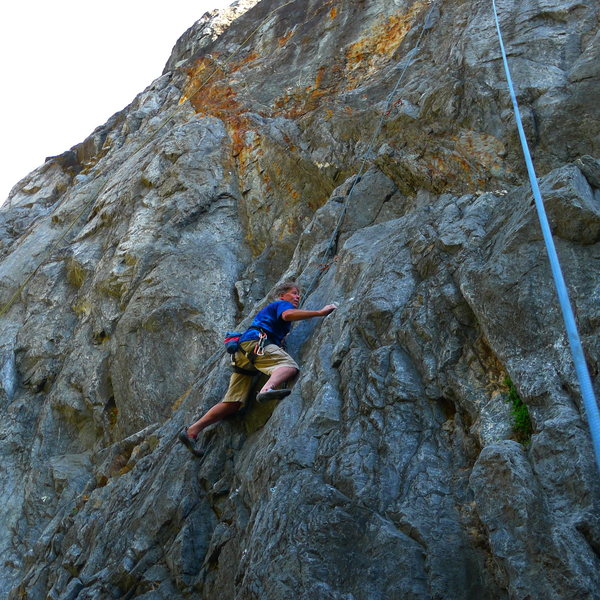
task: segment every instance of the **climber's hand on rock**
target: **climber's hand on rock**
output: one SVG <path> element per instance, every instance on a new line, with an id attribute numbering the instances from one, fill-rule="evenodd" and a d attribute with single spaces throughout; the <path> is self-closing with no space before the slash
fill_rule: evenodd
<path id="1" fill-rule="evenodd" d="M 337 306 L 335 303 L 333 304 L 329 304 L 320 309 L 321 316 L 325 316 L 336 310 Z"/>

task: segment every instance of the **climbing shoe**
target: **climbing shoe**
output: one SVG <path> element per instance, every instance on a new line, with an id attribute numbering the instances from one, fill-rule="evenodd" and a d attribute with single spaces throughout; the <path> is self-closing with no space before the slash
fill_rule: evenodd
<path id="1" fill-rule="evenodd" d="M 277 399 L 281 399 L 287 396 L 292 392 L 288 389 L 281 389 L 277 390 L 275 389 L 271 389 L 261 393 L 257 394 L 257 402 L 264 402 L 270 400 Z"/>
<path id="2" fill-rule="evenodd" d="M 196 447 L 196 440 L 190 437 L 187 432 L 189 428 L 185 427 L 178 433 L 178 439 L 193 455 L 198 457 L 203 455 L 203 451 Z"/>

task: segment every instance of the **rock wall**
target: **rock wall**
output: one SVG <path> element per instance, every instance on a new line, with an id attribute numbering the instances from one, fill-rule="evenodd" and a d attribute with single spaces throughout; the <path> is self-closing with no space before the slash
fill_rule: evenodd
<path id="1" fill-rule="evenodd" d="M 0 406 L 2 595 L 12 599 L 185 598 L 257 600 L 530 599 L 600 599 L 600 482 L 537 220 L 525 178 L 488 2 L 251 0 L 199 20 L 178 42 L 162 76 L 78 146 L 50 160 L 19 183 L 0 213 Z M 600 258 L 599 6 L 590 1 L 508 2 L 499 5 L 510 60 L 540 180 L 596 390 L 600 358 L 598 262 Z M 291 276 L 304 285 L 309 309 L 336 300 L 341 307 L 328 318 L 296 324 L 288 345 L 303 367 L 292 394 L 277 405 L 256 405 L 206 431 L 204 458 L 194 460 L 176 440 L 177 431 L 219 400 L 227 386 L 227 362 L 220 344 L 223 332 L 247 322 L 278 282 Z M 520 427 L 512 416 L 510 399 L 522 399 Z"/>

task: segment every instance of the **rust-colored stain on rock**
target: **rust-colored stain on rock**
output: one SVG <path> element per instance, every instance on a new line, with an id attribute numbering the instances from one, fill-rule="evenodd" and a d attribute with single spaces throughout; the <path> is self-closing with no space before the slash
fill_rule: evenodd
<path id="1" fill-rule="evenodd" d="M 278 39 L 278 46 L 281 47 L 285 46 L 289 40 L 293 37 L 294 33 L 294 31 L 293 30 L 289 30 L 286 34 Z"/>
<path id="2" fill-rule="evenodd" d="M 228 129 L 232 142 L 233 155 L 242 159 L 245 146 L 245 136 L 249 128 L 249 122 L 245 114 L 245 109 L 239 100 L 237 91 L 223 79 L 223 76 L 238 70 L 244 65 L 257 59 L 259 55 L 254 52 L 236 62 L 220 63 L 214 58 L 202 57 L 195 62 L 192 68 L 188 69 L 188 81 L 180 102 L 188 100 L 198 115 L 215 116 L 222 120 Z"/>
<path id="3" fill-rule="evenodd" d="M 421 0 L 414 3 L 406 13 L 393 15 L 381 20 L 371 28 L 367 35 L 348 47 L 345 54 L 347 68 L 350 72 L 357 70 L 366 75 L 380 65 L 381 60 L 390 58 L 398 48 L 411 28 L 418 15 L 427 5 L 426 0 Z"/>
<path id="4" fill-rule="evenodd" d="M 316 70 L 314 83 L 310 86 L 294 88 L 273 101 L 273 108 L 288 118 L 297 118 L 322 106 L 323 100 L 333 97 L 342 89 L 351 90 L 363 84 L 366 79 L 379 70 L 384 62 L 391 59 L 422 10 L 428 6 L 427 0 L 417 0 L 406 12 L 382 18 L 368 30 L 367 34 L 357 41 L 349 45 L 336 62 L 322 65 Z M 333 6 L 329 14 L 332 19 L 338 16 L 338 8 Z M 332 116 L 329 107 L 327 115 Z"/>

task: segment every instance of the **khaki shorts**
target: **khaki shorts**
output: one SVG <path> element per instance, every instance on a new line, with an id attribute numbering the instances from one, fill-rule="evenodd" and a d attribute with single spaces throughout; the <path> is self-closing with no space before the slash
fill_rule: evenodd
<path id="1" fill-rule="evenodd" d="M 280 367 L 291 367 L 299 370 L 297 363 L 293 360 L 291 356 L 278 346 L 274 344 L 268 344 L 264 349 L 264 355 L 260 356 L 256 356 L 252 365 L 245 354 L 239 351 L 234 355 L 235 363 L 239 368 L 251 370 L 252 366 L 262 373 L 270 376 L 274 370 Z M 228 389 L 222 402 L 239 402 L 245 405 L 253 383 L 254 377 L 233 372 L 231 376 Z M 242 347 L 246 352 L 250 352 L 256 344 L 256 339 L 242 343 Z"/>

